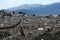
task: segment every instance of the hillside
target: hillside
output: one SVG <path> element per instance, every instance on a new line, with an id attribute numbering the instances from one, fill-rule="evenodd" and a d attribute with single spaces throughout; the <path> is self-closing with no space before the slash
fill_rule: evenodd
<path id="1" fill-rule="evenodd" d="M 56 3 L 48 5 L 35 4 L 27 4 L 23 5 L 13 8 L 7 9 L 10 11 L 15 11 L 17 13 L 22 11 L 23 12 L 28 13 L 26 14 L 30 14 L 43 15 L 51 15 L 56 14 L 60 14 L 60 3 Z"/>

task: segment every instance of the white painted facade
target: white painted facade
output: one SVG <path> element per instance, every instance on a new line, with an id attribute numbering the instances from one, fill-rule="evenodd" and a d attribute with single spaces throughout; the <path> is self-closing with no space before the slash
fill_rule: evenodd
<path id="1" fill-rule="evenodd" d="M 57 17 L 59 15 L 53 15 L 53 17 Z"/>
<path id="2" fill-rule="evenodd" d="M 4 26 L 4 24 L 0 24 L 0 26 Z"/>
<path id="3" fill-rule="evenodd" d="M 40 39 L 43 40 L 45 39 Z"/>
<path id="4" fill-rule="evenodd" d="M 38 30 L 44 30 L 44 28 L 38 28 Z"/>

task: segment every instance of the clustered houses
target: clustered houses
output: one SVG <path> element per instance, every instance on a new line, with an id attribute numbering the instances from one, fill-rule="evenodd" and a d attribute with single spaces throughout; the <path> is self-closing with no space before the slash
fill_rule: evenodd
<path id="1" fill-rule="evenodd" d="M 12 17 L 8 16 L 4 16 L 2 17 L 0 13 L 0 32 L 7 32 L 11 34 L 10 36 L 14 35 L 22 34 L 20 32 L 22 31 L 20 29 L 22 26 L 24 31 L 22 32 L 24 32 L 26 37 L 28 38 L 32 38 L 31 39 L 36 36 L 41 35 L 47 32 L 52 32 L 54 29 L 55 27 L 55 31 L 60 29 L 60 17 L 59 17 L 56 15 L 51 16 L 47 17 L 43 16 L 36 16 L 23 14 L 12 14 Z M 21 19 L 21 24 L 19 24 L 20 22 Z M 42 38 L 41 40 L 43 40 Z M 21 26 L 21 27 L 20 28 L 20 26 Z M 17 33 L 18 33 L 19 34 L 17 34 Z"/>
<path id="2" fill-rule="evenodd" d="M 3 16 L 4 18 L 2 18 L 2 16 L 0 17 L 1 20 L 0 20 L 0 36 L 1 38 L 5 38 L 6 39 L 6 38 L 9 38 L 10 36 L 14 37 L 14 35 L 16 36 L 16 35 L 20 34 L 20 22 L 21 22 L 21 20 L 23 17 L 20 18 L 19 16 L 21 16 L 21 15 L 16 15 L 16 16 L 12 15 L 12 17 L 9 16 Z M 2 34 L 3 36 L 1 36 Z M 7 33 L 5 34 L 5 33 Z M 6 34 L 8 34 L 6 35 Z M 9 34 L 9 35 L 8 35 Z"/>

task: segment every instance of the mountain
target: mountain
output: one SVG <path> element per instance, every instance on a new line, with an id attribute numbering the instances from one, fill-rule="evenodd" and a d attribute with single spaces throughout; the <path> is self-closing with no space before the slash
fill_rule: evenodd
<path id="1" fill-rule="evenodd" d="M 47 5 L 35 4 L 25 4 L 18 7 L 8 9 L 10 10 L 8 11 L 15 11 L 17 14 L 19 11 L 24 12 L 27 14 L 31 14 L 42 15 L 51 15 L 56 14 L 54 15 L 59 14 L 60 14 L 60 3 L 52 3 L 54 4 Z"/>

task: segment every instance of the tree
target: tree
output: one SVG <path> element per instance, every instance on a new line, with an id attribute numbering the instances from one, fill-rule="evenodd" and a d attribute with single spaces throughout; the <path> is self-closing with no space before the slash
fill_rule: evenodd
<path id="1" fill-rule="evenodd" d="M 57 16 L 60 17 L 60 15 Z"/>
<path id="2" fill-rule="evenodd" d="M 35 16 L 35 14 L 32 15 Z"/>
<path id="3" fill-rule="evenodd" d="M 25 36 L 25 34 L 24 34 L 22 26 L 20 26 L 20 32 L 22 36 Z"/>
<path id="4" fill-rule="evenodd" d="M 13 11 L 13 14 L 15 14 L 15 11 Z"/>
<path id="5" fill-rule="evenodd" d="M 50 16 L 45 16 L 46 18 L 50 18 Z"/>
<path id="6" fill-rule="evenodd" d="M 0 31 L 0 38 L 4 38 L 10 36 L 12 35 L 8 32 L 6 31 Z"/>
<path id="7" fill-rule="evenodd" d="M 23 12 L 19 12 L 19 14 L 26 14 Z"/>
<path id="8" fill-rule="evenodd" d="M 27 13 L 21 12 L 18 13 L 23 15 L 21 16 L 23 16 Z"/>
<path id="9" fill-rule="evenodd" d="M 12 14 L 10 12 L 9 16 L 12 17 Z"/>

